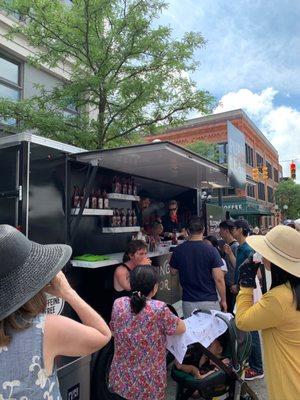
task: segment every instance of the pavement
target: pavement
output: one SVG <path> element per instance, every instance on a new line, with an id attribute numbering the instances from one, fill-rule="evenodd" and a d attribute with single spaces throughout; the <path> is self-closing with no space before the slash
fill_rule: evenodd
<path id="1" fill-rule="evenodd" d="M 258 396 L 259 400 L 268 400 L 268 398 L 266 389 L 265 380 L 264 379 L 261 379 L 257 380 L 248 382 L 249 385 L 256 394 Z M 170 368 L 168 368 L 168 383 L 166 400 L 175 400 L 176 396 L 176 384 L 172 379 L 170 376 Z"/>

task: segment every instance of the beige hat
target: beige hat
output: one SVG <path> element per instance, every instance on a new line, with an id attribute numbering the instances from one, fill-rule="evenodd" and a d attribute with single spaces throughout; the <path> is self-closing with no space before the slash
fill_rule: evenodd
<path id="1" fill-rule="evenodd" d="M 294 229 L 288 226 L 278 225 L 267 233 L 265 236 L 257 235 L 249 236 L 246 240 L 249 245 L 257 252 L 272 263 L 295 276 L 300 277 L 300 234 Z"/>

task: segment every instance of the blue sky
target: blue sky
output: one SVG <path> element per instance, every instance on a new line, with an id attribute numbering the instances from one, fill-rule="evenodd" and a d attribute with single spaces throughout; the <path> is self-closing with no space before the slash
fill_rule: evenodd
<path id="1" fill-rule="evenodd" d="M 220 103 L 215 112 L 219 112 L 242 107 L 251 118 L 279 151 L 280 159 L 285 160 L 298 156 L 298 180 L 300 176 L 300 13 L 300 0 L 236 0 L 232 1 L 222 0 L 168 0 L 169 8 L 162 13 L 161 22 L 172 26 L 174 36 L 180 37 L 185 31 L 194 31 L 201 32 L 207 42 L 205 48 L 198 50 L 194 57 L 202 63 L 192 77 L 197 83 L 198 87 L 209 91 Z M 286 175 L 289 163 L 282 163 Z"/>

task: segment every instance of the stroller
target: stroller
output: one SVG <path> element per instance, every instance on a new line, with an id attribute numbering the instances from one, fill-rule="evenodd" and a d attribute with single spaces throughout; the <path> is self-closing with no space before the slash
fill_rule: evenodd
<path id="1" fill-rule="evenodd" d="M 221 399 L 232 400 L 258 400 L 257 395 L 253 392 L 242 378 L 244 368 L 251 349 L 251 336 L 249 332 L 242 332 L 236 327 L 234 319 L 228 320 L 221 314 L 216 314 L 216 316 L 224 321 L 228 328 L 221 338 L 223 345 L 223 355 L 231 359 L 232 367 L 230 367 L 225 364 L 209 350 L 199 343 L 195 345 L 202 353 L 218 367 L 216 371 L 200 379 L 198 379 L 187 373 L 180 370 L 174 365 L 172 366 L 171 375 L 174 381 L 177 382 L 177 389 L 176 400 L 187 400 L 191 398 L 195 391 L 198 391 L 200 400 L 211 400 L 222 395 Z M 203 312 L 208 313 L 210 312 L 198 310 L 193 313 Z M 195 360 L 195 365 L 200 359 Z"/>

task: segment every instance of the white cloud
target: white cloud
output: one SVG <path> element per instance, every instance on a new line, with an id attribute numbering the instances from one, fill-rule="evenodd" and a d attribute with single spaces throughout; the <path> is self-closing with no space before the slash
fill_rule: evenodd
<path id="1" fill-rule="evenodd" d="M 242 108 L 256 124 L 278 151 L 280 160 L 290 160 L 294 158 L 300 159 L 300 111 L 290 107 L 284 106 L 274 106 L 274 99 L 278 91 L 271 87 L 268 87 L 260 92 L 255 93 L 247 89 L 241 89 L 236 92 L 231 92 L 226 94 L 221 98 L 220 103 L 214 111 L 216 113 Z M 289 161 L 282 163 L 284 176 L 289 176 Z M 297 160 L 297 180 L 300 184 L 300 160 Z"/>
<path id="2" fill-rule="evenodd" d="M 230 92 L 224 95 L 221 100 L 219 105 L 215 110 L 216 113 L 221 112 L 232 110 L 240 108 L 247 109 L 247 112 L 252 115 L 259 116 L 263 115 L 272 110 L 273 106 L 273 99 L 278 92 L 271 87 L 265 89 L 260 93 L 254 93 L 248 89 L 241 89 L 236 92 Z"/>

